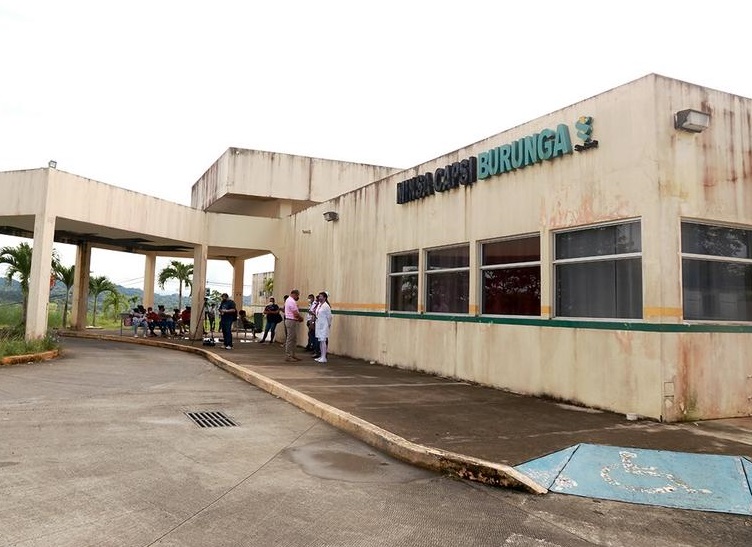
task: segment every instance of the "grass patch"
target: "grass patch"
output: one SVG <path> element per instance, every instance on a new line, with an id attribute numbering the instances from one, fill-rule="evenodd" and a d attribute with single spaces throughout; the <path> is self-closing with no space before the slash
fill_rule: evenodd
<path id="1" fill-rule="evenodd" d="M 60 345 L 56 337 L 50 334 L 41 339 L 26 341 L 24 338 L 23 331 L 18 328 L 7 328 L 0 330 L 0 358 L 11 356 L 31 354 L 39 353 L 55 349 L 59 349 Z"/>

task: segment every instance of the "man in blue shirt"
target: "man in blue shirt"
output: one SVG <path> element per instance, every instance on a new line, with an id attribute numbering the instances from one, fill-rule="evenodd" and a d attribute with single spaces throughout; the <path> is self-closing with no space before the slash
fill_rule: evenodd
<path id="1" fill-rule="evenodd" d="M 223 293 L 221 296 L 221 302 L 218 309 L 220 316 L 220 328 L 222 332 L 224 348 L 227 350 L 231 350 L 233 346 L 232 335 L 232 324 L 237 320 L 237 310 L 235 302 L 229 298 L 228 293 Z"/>

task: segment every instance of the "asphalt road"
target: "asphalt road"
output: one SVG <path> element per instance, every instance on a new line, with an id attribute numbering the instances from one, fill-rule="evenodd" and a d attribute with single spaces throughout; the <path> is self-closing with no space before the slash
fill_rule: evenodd
<path id="1" fill-rule="evenodd" d="M 0 546 L 463 546 L 467 545 L 542 546 L 749 546 L 752 542 L 752 519 L 740 516 L 667 509 L 549 494 L 541 496 L 494 488 L 442 476 L 397 462 L 288 404 L 211 365 L 201 357 L 165 349 L 64 338 L 64 357 L 54 362 L 0 367 Z M 194 411 L 222 411 L 238 424 L 234 427 L 200 429 L 184 413 Z"/>

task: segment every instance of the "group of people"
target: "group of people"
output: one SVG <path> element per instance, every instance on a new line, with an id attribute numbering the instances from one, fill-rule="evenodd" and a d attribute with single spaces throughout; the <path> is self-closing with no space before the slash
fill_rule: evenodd
<path id="1" fill-rule="evenodd" d="M 274 342 L 277 324 L 284 322 L 285 330 L 285 361 L 296 362 L 302 360 L 296 356 L 297 345 L 298 323 L 305 321 L 298 306 L 300 291 L 296 288 L 284 297 L 284 308 L 280 308 L 272 296 L 263 311 L 266 323 L 261 342 Z M 174 309 L 172 314 L 166 313 L 164 305 L 159 305 L 156 311 L 151 307 L 145 308 L 139 304 L 130 314 L 135 337 L 139 336 L 138 329 L 143 328 L 143 336 L 158 336 L 154 330 L 159 329 L 161 337 L 182 336 L 190 332 L 191 306 L 186 306 L 185 310 Z M 304 351 L 311 351 L 316 362 L 323 364 L 327 362 L 328 339 L 332 323 L 332 313 L 327 291 L 321 291 L 318 295 L 308 294 L 309 305 L 306 322 L 308 339 Z M 225 350 L 233 350 L 232 326 L 238 319 L 240 313 L 234 301 L 225 292 L 216 311 L 220 317 L 219 325 L 222 335 L 222 344 Z M 206 313 L 207 318 L 211 324 L 211 332 L 214 328 L 215 309 L 213 305 Z"/>
<path id="2" fill-rule="evenodd" d="M 155 310 L 151 307 L 144 308 L 142 304 L 132 309 L 130 316 L 135 338 L 139 336 L 139 328 L 143 328 L 143 337 L 151 336 L 154 337 L 158 336 L 155 331 L 159 329 L 161 337 L 170 337 L 183 336 L 190 330 L 191 305 L 182 310 L 174 308 L 172 313 L 167 313 L 164 305 L 158 305 L 157 310 Z"/>
<path id="3" fill-rule="evenodd" d="M 311 293 L 308 298 L 309 302 L 307 323 L 308 333 L 308 343 L 305 350 L 314 352 L 314 360 L 321 364 L 326 364 L 327 358 L 328 340 L 332 322 L 332 314 L 327 291 L 322 291 L 315 296 Z M 298 289 L 293 289 L 285 300 L 283 315 L 286 332 L 285 345 L 285 361 L 294 362 L 302 360 L 296 355 L 297 343 L 297 324 L 304 321 L 297 304 L 301 293 Z"/>

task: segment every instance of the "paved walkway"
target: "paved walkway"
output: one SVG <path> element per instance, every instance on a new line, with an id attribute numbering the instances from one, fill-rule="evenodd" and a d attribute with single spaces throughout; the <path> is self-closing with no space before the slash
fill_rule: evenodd
<path id="1" fill-rule="evenodd" d="M 333 355 L 326 366 L 319 365 L 305 352 L 299 353 L 303 360 L 299 363 L 286 363 L 280 345 L 236 342 L 232 352 L 219 347 L 203 347 L 200 341 L 141 339 L 110 333 L 88 331 L 77 335 L 164 346 L 205 353 L 215 364 L 345 430 L 394 456 L 418 465 L 457 473 L 463 477 L 540 492 L 549 488 L 529 479 L 521 464 L 582 444 L 645 449 L 683 453 L 737 456 L 752 459 L 752 417 L 678 424 L 664 424 L 646 420 L 628 421 L 624 415 L 591 410 L 531 397 L 527 397 L 469 383 Z M 732 480 L 737 481 L 737 477 L 715 477 L 717 481 Z"/>

